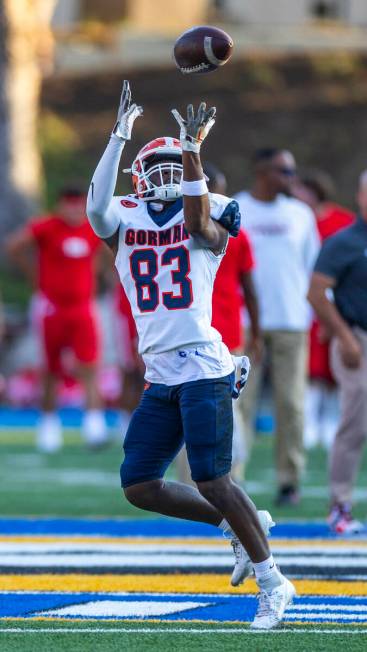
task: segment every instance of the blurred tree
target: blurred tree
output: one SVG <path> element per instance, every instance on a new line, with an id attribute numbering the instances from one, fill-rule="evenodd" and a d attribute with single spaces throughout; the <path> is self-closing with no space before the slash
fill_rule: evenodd
<path id="1" fill-rule="evenodd" d="M 53 55 L 53 40 L 50 28 L 50 23 L 56 0 L 0 0 L 0 197 L 0 237 L 28 215 L 34 207 L 39 196 L 41 181 L 41 168 L 36 137 L 41 77 L 51 71 Z"/>

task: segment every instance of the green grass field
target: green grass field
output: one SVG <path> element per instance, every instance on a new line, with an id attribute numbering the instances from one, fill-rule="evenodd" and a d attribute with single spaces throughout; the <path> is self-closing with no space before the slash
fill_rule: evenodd
<path id="1" fill-rule="evenodd" d="M 65 448 L 54 457 L 38 454 L 33 445 L 34 432 L 30 431 L 9 430 L 0 432 L 0 447 L 2 462 L 2 472 L 0 476 L 0 515 L 7 516 L 27 515 L 38 516 L 71 516 L 86 517 L 95 516 L 112 517 L 127 516 L 136 518 L 152 516 L 129 505 L 121 495 L 119 469 L 122 458 L 122 447 L 117 438 L 108 449 L 98 452 L 88 451 L 82 444 L 76 431 L 67 431 Z M 272 436 L 262 436 L 257 439 L 248 472 L 246 487 L 259 509 L 271 509 L 275 518 L 304 519 L 325 519 L 328 510 L 327 465 L 326 453 L 320 447 L 309 452 L 302 488 L 302 502 L 298 507 L 278 508 L 273 505 L 276 483 L 272 457 L 273 453 Z M 363 479 L 363 470 L 367 465 L 367 455 L 365 455 L 359 476 L 356 494 L 357 500 L 355 515 L 365 519 L 367 490 Z M 174 478 L 175 470 L 171 467 L 169 475 Z"/>
<path id="2" fill-rule="evenodd" d="M 251 652 L 281 652 L 286 649 L 295 652 L 334 652 L 347 646 L 349 652 L 361 652 L 367 648 L 367 633 L 356 633 L 356 629 L 346 626 L 344 633 L 335 633 L 323 626 L 324 633 L 314 632 L 311 626 L 308 633 L 304 627 L 299 633 L 282 631 L 270 633 L 251 633 L 240 627 L 221 626 L 220 633 L 215 625 L 195 626 L 195 633 L 188 631 L 194 629 L 192 625 L 156 626 L 156 632 L 152 624 L 143 625 L 134 623 L 121 625 L 105 623 L 101 625 L 77 623 L 70 633 L 70 624 L 53 626 L 54 632 L 42 631 L 46 626 L 42 624 L 32 624 L 32 632 L 2 633 L 0 625 L 0 649 L 7 652 L 68 652 L 72 651 L 95 652 L 147 652 L 156 651 L 167 652 L 173 649 L 177 652 L 220 652 L 224 650 L 228 652 L 246 651 Z M 10 627 L 29 630 L 29 625 L 15 621 Z"/>
<path id="3" fill-rule="evenodd" d="M 169 623 L 155 619 L 136 622 L 127 620 L 44 620 L 0 618 L 0 652 L 70 652 L 109 652 L 125 650 L 129 652 L 162 651 L 220 651 L 277 652 L 286 648 L 294 652 L 333 651 L 348 647 L 348 652 L 361 652 L 367 649 L 367 627 L 350 624 L 294 624 L 272 633 L 253 633 L 248 631 L 248 625 L 177 620 Z M 85 450 L 77 431 L 67 431 L 65 446 L 57 455 L 48 457 L 37 453 L 33 445 L 34 432 L 8 429 L 0 431 L 0 452 L 2 461 L 0 479 L 0 517 L 50 516 L 90 518 L 94 517 L 111 518 L 115 517 L 152 518 L 152 514 L 142 512 L 130 506 L 122 496 L 119 484 L 119 467 L 122 455 L 121 446 L 117 439 L 106 449 L 98 453 Z M 270 509 L 275 520 L 312 520 L 325 519 L 328 506 L 327 473 L 326 453 L 320 449 L 313 450 L 309 455 L 302 488 L 302 501 L 298 507 L 280 509 L 273 505 L 276 485 L 272 459 L 272 437 L 263 436 L 258 438 L 246 481 L 247 489 L 259 508 Z M 366 455 L 358 478 L 356 516 L 366 519 L 365 499 L 367 492 L 363 479 L 367 460 Z M 169 474 L 172 479 L 176 474 L 173 467 Z M 3 592 L 0 600 L 8 599 Z"/>

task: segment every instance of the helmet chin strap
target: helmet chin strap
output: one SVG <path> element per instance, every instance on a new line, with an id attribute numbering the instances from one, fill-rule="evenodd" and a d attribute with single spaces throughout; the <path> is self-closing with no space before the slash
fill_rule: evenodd
<path id="1" fill-rule="evenodd" d="M 164 186 L 155 188 L 154 192 L 155 196 L 154 199 L 156 200 L 158 199 L 164 201 L 174 201 L 182 196 L 181 186 L 178 183 L 169 187 L 168 188 Z"/>

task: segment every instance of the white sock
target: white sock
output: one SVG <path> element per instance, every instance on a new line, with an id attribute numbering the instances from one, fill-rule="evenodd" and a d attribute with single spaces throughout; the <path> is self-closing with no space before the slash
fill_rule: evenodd
<path id="1" fill-rule="evenodd" d="M 218 528 L 222 530 L 225 537 L 234 537 L 235 535 L 229 524 L 226 519 L 224 519 L 219 523 Z"/>
<path id="2" fill-rule="evenodd" d="M 269 591 L 283 583 L 283 579 L 281 574 L 276 566 L 275 562 L 272 555 L 262 562 L 254 563 L 253 564 L 256 580 L 260 587 L 268 591 Z"/>
<path id="3" fill-rule="evenodd" d="M 36 436 L 36 442 L 39 450 L 46 453 L 53 453 L 58 451 L 62 445 L 62 429 L 60 417 L 56 412 L 46 412 L 41 414 L 37 427 Z"/>
<path id="4" fill-rule="evenodd" d="M 107 440 L 108 436 L 106 423 L 103 411 L 101 410 L 93 409 L 85 412 L 82 423 L 82 429 L 84 438 L 87 444 L 92 446 L 102 444 Z"/>

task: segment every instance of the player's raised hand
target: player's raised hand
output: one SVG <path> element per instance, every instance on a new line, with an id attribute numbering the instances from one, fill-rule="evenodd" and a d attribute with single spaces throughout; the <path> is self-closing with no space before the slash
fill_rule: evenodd
<path id="1" fill-rule="evenodd" d="M 180 139 L 183 150 L 199 153 L 202 142 L 205 139 L 215 122 L 216 107 L 213 107 L 206 110 L 206 103 L 202 102 L 201 103 L 195 116 L 193 105 L 189 104 L 187 107 L 187 116 L 185 120 L 176 109 L 172 109 L 172 113 L 180 127 Z"/>
<path id="2" fill-rule="evenodd" d="M 113 134 L 124 140 L 130 140 L 133 126 L 135 119 L 143 114 L 143 109 L 141 106 L 137 106 L 135 103 L 131 104 L 131 93 L 129 81 L 124 80 L 121 94 L 120 101 L 116 123 L 113 130 Z"/>

